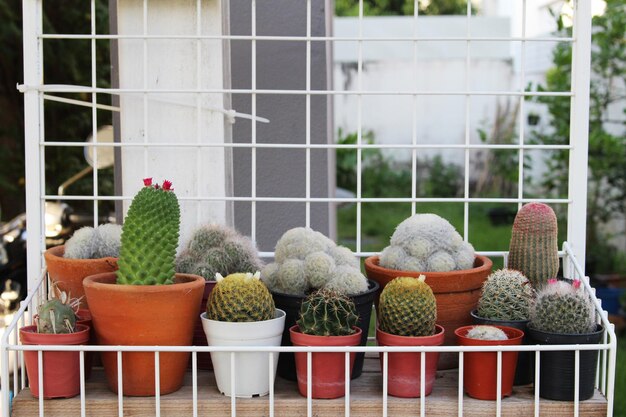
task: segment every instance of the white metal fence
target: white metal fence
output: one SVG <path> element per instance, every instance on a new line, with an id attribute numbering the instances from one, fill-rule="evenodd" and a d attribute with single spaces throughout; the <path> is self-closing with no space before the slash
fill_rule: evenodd
<path id="1" fill-rule="evenodd" d="M 258 36 L 256 28 L 257 10 L 264 3 L 251 0 L 251 35 L 214 34 L 204 35 L 200 29 L 204 9 L 202 0 L 195 2 L 195 32 L 187 35 L 152 34 L 147 31 L 149 1 L 141 0 L 142 16 L 137 34 L 98 34 L 95 25 L 95 1 L 91 0 L 91 31 L 87 34 L 47 34 L 43 32 L 42 0 L 23 0 L 24 26 L 24 84 L 19 87 L 24 93 L 26 121 L 25 126 L 28 244 L 29 295 L 3 337 L 0 354 L 4 364 L 8 364 L 10 355 L 15 359 L 13 369 L 3 368 L 3 415 L 9 415 L 9 379 L 12 371 L 12 390 L 17 394 L 27 385 L 22 352 L 29 350 L 45 350 L 81 350 L 81 365 L 86 351 L 118 351 L 118 367 L 123 351 L 155 351 L 156 380 L 158 381 L 158 352 L 175 351 L 191 351 L 195 366 L 197 352 L 216 351 L 308 352 L 325 351 L 330 349 L 286 347 L 281 348 L 112 346 L 23 346 L 18 343 L 18 328 L 28 323 L 26 312 L 31 311 L 47 296 L 47 278 L 36 271 L 43 271 L 41 254 L 45 248 L 45 200 L 93 200 L 94 223 L 98 221 L 99 201 L 130 201 L 131 195 L 100 195 L 98 188 L 98 170 L 93 170 L 93 195 L 51 195 L 45 192 L 45 150 L 51 146 L 93 147 L 96 161 L 98 149 L 109 146 L 144 151 L 143 170 L 147 169 L 147 152 L 152 149 L 250 149 L 252 162 L 250 195 L 237 197 L 229 195 L 211 196 L 198 191 L 180 196 L 181 201 L 200 205 L 212 202 L 249 202 L 251 206 L 251 236 L 256 237 L 256 204 L 260 202 L 304 202 L 306 209 L 305 226 L 311 225 L 311 204 L 350 202 L 356 205 L 356 254 L 362 257 L 372 254 L 362 249 L 362 205 L 366 203 L 411 203 L 413 214 L 420 202 L 462 203 L 464 208 L 463 237 L 471 240 L 468 232 L 470 203 L 504 203 L 521 205 L 532 200 L 524 195 L 524 154 L 532 150 L 549 150 L 567 149 L 569 153 L 569 195 L 565 198 L 546 198 L 538 200 L 552 204 L 564 204 L 568 207 L 567 240 L 561 253 L 566 278 L 581 278 L 587 291 L 593 292 L 579 263 L 585 258 L 585 247 L 587 142 L 589 101 L 591 13 L 589 1 L 576 1 L 573 37 L 526 38 L 526 14 L 524 12 L 521 37 L 476 37 L 471 32 L 472 12 L 470 0 L 467 6 L 467 25 L 465 37 L 431 37 L 418 35 L 420 16 L 415 11 L 412 36 L 396 38 L 363 35 L 363 1 L 359 2 L 359 33 L 352 37 L 311 36 L 311 6 L 319 0 L 306 0 L 306 36 Z M 187 143 L 172 141 L 151 141 L 147 133 L 142 143 L 97 143 L 97 112 L 113 110 L 98 104 L 98 95 L 109 95 L 141 97 L 145 103 L 157 96 L 178 94 L 194 97 L 197 114 L 202 108 L 201 96 L 241 94 L 250 96 L 252 105 L 251 137 L 249 143 L 210 143 L 201 137 L 210 134 L 197 127 L 197 140 Z M 473 96 L 507 96 L 519 99 L 520 117 L 524 116 L 525 99 L 535 96 L 569 97 L 571 101 L 570 143 L 566 145 L 534 145 L 525 140 L 525 123 L 519 123 L 519 143 L 510 145 L 470 144 L 470 127 L 467 121 L 464 142 L 457 144 L 422 143 L 417 138 L 417 101 L 426 96 L 454 96 L 465 98 L 465 120 L 469 121 Z M 199 80 L 194 88 L 153 88 L 144 81 L 148 74 L 148 41 L 160 39 L 196 41 L 197 63 L 201 62 L 201 43 L 208 40 L 223 41 L 249 41 L 251 45 L 251 88 L 240 89 L 203 87 Z M 414 70 L 418 73 L 417 51 L 424 42 L 464 42 L 466 50 L 465 88 L 446 91 L 419 90 L 414 86 L 391 90 L 365 89 L 362 82 L 364 42 L 408 42 L 412 45 Z M 569 349 L 576 351 L 576 397 L 574 403 L 574 415 L 579 416 L 578 385 L 579 351 L 600 349 L 596 386 L 607 399 L 607 415 L 611 417 L 613 410 L 616 346 L 614 330 L 596 297 L 598 320 L 606 329 L 604 340 L 598 345 L 483 347 L 376 347 L 332 348 L 346 353 L 355 351 L 376 352 L 414 351 L 421 352 L 459 352 L 459 362 L 463 364 L 463 353 L 473 351 L 540 351 Z M 512 91 L 480 91 L 471 89 L 470 46 L 477 42 L 520 42 L 522 67 L 519 89 Z M 393 198 L 362 197 L 362 151 L 371 148 L 396 148 L 411 151 L 412 189 L 410 196 Z M 256 150 L 262 148 L 284 148 L 301 149 L 306 155 L 304 197 L 259 197 L 256 193 Z M 304 95 L 306 102 L 306 135 L 304 144 L 270 144 L 257 142 L 257 98 L 261 95 Z M 412 99 L 412 140 L 410 145 L 372 145 L 363 142 L 363 99 L 370 96 L 404 96 Z M 525 50 L 528 42 L 556 42 L 572 42 L 573 50 L 572 91 L 535 92 L 526 90 L 524 75 Z M 278 42 L 283 40 L 306 43 L 306 77 L 304 89 L 259 89 L 256 82 L 257 42 Z M 476 198 L 470 196 L 470 153 L 472 149 L 515 150 L 519 153 L 517 197 L 512 198 Z M 438 148 L 462 150 L 465 161 L 463 197 L 451 198 L 422 198 L 416 192 L 416 171 L 418 150 Z M 357 97 L 357 143 L 353 145 L 311 144 L 311 97 L 316 96 L 334 96 L 351 95 Z M 313 197 L 311 191 L 311 151 L 316 149 L 357 149 L 357 179 L 356 196 L 347 198 Z M 91 101 L 81 104 L 91 106 L 94 143 L 47 141 L 43 115 L 50 96 L 79 92 L 91 95 Z M 357 44 L 357 89 L 351 92 L 336 89 L 316 90 L 311 88 L 311 47 L 314 42 L 333 43 L 351 41 Z M 143 87 L 104 88 L 96 85 L 96 42 L 100 40 L 135 40 L 142 44 Z M 90 86 L 52 85 L 44 83 L 45 66 L 63 64 L 43 61 L 43 43 L 49 39 L 88 40 L 91 44 L 91 68 L 92 82 Z M 381 396 L 383 415 L 387 416 L 387 352 L 383 361 Z M 460 365 L 458 379 L 458 416 L 463 415 L 463 371 Z M 197 370 L 194 365 L 192 372 L 193 396 L 193 414 L 198 416 L 197 395 Z M 536 371 L 534 413 L 540 416 L 539 377 Z M 86 415 L 84 372 L 81 372 L 81 415 Z M 350 414 L 350 379 L 346 378 L 345 416 Z M 257 401 L 269 401 L 269 414 L 274 415 L 275 394 L 272 388 L 268 398 Z M 490 250 L 482 253 L 506 259 L 506 251 Z M 424 416 L 429 397 L 420 397 L 420 413 Z M 313 401 L 309 392 L 306 415 L 313 416 Z M 45 415 L 46 401 L 39 397 L 39 414 Z M 237 414 L 237 401 L 234 396 L 231 400 L 231 415 Z M 147 105 L 144 110 L 143 129 L 148 132 Z M 123 415 L 124 397 L 120 394 L 118 412 Z M 225 109 L 223 117 L 238 116 L 230 109 Z M 156 414 L 160 415 L 160 397 L 156 394 Z M 496 414 L 500 416 L 502 400 L 496 400 Z M 535 367 L 540 368 L 540 356 L 536 355 Z M 501 353 L 498 353 L 498 370 L 501 370 Z M 527 0 L 518 0 L 525 11 Z M 198 63 L 197 76 L 200 81 L 201 67 Z M 262 252 L 261 256 L 273 256 L 272 252 Z"/>

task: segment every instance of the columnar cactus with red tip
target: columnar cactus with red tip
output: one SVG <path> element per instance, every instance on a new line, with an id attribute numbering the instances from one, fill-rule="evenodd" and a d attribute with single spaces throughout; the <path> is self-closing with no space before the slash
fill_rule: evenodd
<path id="1" fill-rule="evenodd" d="M 520 271 L 529 279 L 535 288 L 540 288 L 550 279 L 556 277 L 559 267 L 557 233 L 558 233 L 556 216 L 553 210 L 545 204 L 533 202 L 523 206 L 517 214 L 513 225 L 509 253 L 508 268 Z"/>

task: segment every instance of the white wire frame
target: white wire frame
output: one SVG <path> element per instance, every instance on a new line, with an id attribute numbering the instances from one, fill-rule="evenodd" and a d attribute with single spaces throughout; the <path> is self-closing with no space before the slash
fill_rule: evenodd
<path id="1" fill-rule="evenodd" d="M 311 5 L 313 0 L 306 0 L 306 36 L 262 36 L 257 34 L 256 23 L 257 1 L 251 0 L 251 35 L 202 35 L 200 28 L 202 2 L 197 0 L 196 35 L 148 35 L 148 0 L 143 0 L 142 35 L 97 34 L 95 23 L 95 0 L 90 0 L 91 25 L 89 34 L 44 34 L 42 27 L 42 0 L 23 0 L 24 26 L 24 84 L 18 87 L 25 94 L 25 130 L 27 203 L 29 295 L 3 337 L 0 354 L 3 362 L 8 364 L 9 355 L 14 355 L 13 386 L 15 394 L 26 386 L 22 351 L 41 350 L 117 351 L 121 386 L 121 351 L 154 351 L 157 376 L 159 352 L 192 351 L 194 416 L 197 415 L 197 353 L 209 351 L 317 352 L 329 350 L 320 348 L 164 347 L 112 347 L 102 346 L 58 347 L 50 346 L 34 347 L 18 345 L 17 329 L 27 323 L 26 313 L 47 297 L 47 280 L 33 271 L 42 271 L 41 254 L 45 248 L 44 231 L 45 200 L 93 201 L 94 225 L 98 218 L 98 201 L 131 201 L 128 195 L 106 196 L 98 193 L 98 170 L 93 171 L 94 193 L 90 196 L 45 194 L 45 152 L 47 147 L 93 147 L 96 165 L 98 149 L 104 146 L 149 148 L 164 147 L 178 148 L 193 147 L 247 148 L 251 150 L 251 194 L 243 197 L 194 195 L 181 197 L 181 201 L 242 201 L 251 203 L 251 236 L 256 237 L 256 202 L 305 202 L 305 227 L 311 224 L 311 203 L 356 203 L 356 255 L 363 257 L 374 253 L 361 250 L 362 203 L 411 203 L 412 214 L 420 202 L 462 203 L 464 208 L 463 237 L 469 241 L 469 204 L 474 203 L 508 203 L 520 205 L 533 200 L 554 204 L 564 204 L 568 207 L 567 240 L 561 253 L 566 277 L 582 277 L 586 290 L 594 294 L 579 262 L 585 255 L 587 137 L 589 109 L 591 9 L 588 1 L 576 1 L 573 37 L 526 37 L 526 0 L 518 0 L 522 5 L 522 35 L 518 37 L 474 37 L 470 29 L 472 6 L 468 0 L 466 35 L 462 37 L 417 37 L 419 0 L 414 0 L 413 37 L 368 37 L 363 34 L 363 0 L 359 0 L 358 37 L 311 36 Z M 97 103 L 97 95 L 137 95 L 144 100 L 144 126 L 147 130 L 148 119 L 146 101 L 152 96 L 179 93 L 196 96 L 197 113 L 201 111 L 200 96 L 204 94 L 242 94 L 251 96 L 251 135 L 249 143 L 206 144 L 199 141 L 202 136 L 210 133 L 197 128 L 197 143 L 151 143 L 147 135 L 143 143 L 135 144 L 120 143 L 108 144 L 98 143 L 97 111 L 120 111 Z M 201 62 L 201 40 L 246 40 L 251 42 L 251 87 L 247 89 L 220 88 L 202 89 L 199 78 L 195 89 L 148 89 L 147 42 L 152 39 L 196 40 L 197 63 Z M 363 43 L 404 41 L 413 43 L 413 67 L 418 73 L 417 52 L 421 42 L 461 41 L 466 43 L 465 89 L 452 91 L 420 91 L 413 85 L 404 90 L 364 90 L 363 85 Z M 508 91 L 488 91 L 470 90 L 470 45 L 474 42 L 517 42 L 522 42 L 520 89 Z M 363 198 L 362 193 L 362 153 L 363 149 L 406 149 L 411 151 L 412 191 L 410 198 Z M 306 172 L 305 197 L 259 197 L 256 193 L 256 150 L 264 148 L 301 149 L 306 152 Z M 306 43 L 306 86 L 303 90 L 280 89 L 258 89 L 256 81 L 257 61 L 256 44 L 260 41 L 297 41 Z M 469 196 L 469 154 L 472 149 L 517 150 L 519 154 L 517 198 L 475 198 Z M 257 98 L 261 95 L 297 95 L 306 97 L 306 135 L 304 144 L 266 144 L 257 142 L 256 122 L 262 121 L 257 114 Z M 363 96 L 409 96 L 413 99 L 411 144 L 367 144 L 363 142 Z M 463 198 L 423 198 L 416 195 L 416 162 L 418 149 L 459 149 L 464 151 L 465 164 Z M 519 144 L 507 145 L 470 143 L 470 126 L 471 98 L 476 96 L 512 97 L 520 100 Z M 572 42 L 573 48 L 571 91 L 526 91 L 524 83 L 526 42 Z M 143 41 L 144 83 L 142 88 L 100 88 L 96 82 L 96 40 L 136 39 Z M 417 101 L 424 96 L 457 96 L 465 98 L 465 138 L 462 144 L 417 144 Z M 358 47 L 356 91 L 311 89 L 311 46 L 313 42 L 333 42 L 354 40 Z M 349 145 L 311 143 L 311 97 L 352 95 L 358 97 L 357 118 L 357 144 Z M 311 151 L 315 149 L 357 149 L 357 188 L 355 198 L 311 197 Z M 91 102 L 77 104 L 92 108 L 92 143 L 65 141 L 46 141 L 43 118 L 45 103 L 54 93 L 91 93 Z M 44 85 L 43 42 L 48 39 L 83 39 L 91 42 L 91 86 Z M 523 118 L 525 98 L 540 97 L 569 97 L 571 101 L 570 143 L 566 145 L 538 145 L 526 143 Z M 524 152 L 528 150 L 567 150 L 569 154 L 569 192 L 567 198 L 530 199 L 524 197 Z M 607 398 L 607 417 L 613 413 L 616 348 L 615 332 L 594 295 L 599 321 L 607 330 L 602 344 L 593 346 L 580 345 L 564 347 L 576 351 L 576 376 L 579 368 L 578 357 L 581 350 L 601 350 L 596 386 Z M 463 352 L 523 350 L 543 351 L 564 349 L 548 346 L 479 348 L 455 347 L 419 347 L 415 348 L 373 347 L 340 348 L 342 352 L 376 352 L 414 351 L 419 352 L 459 352 L 459 363 L 463 363 Z M 459 416 L 463 415 L 462 365 L 459 372 Z M 9 415 L 9 392 L 3 390 L 2 415 Z M 383 415 L 387 415 L 387 385 L 384 377 L 382 392 Z M 84 374 L 81 370 L 81 415 L 85 415 Z M 345 415 L 350 413 L 349 378 L 346 374 L 347 393 Z M 508 258 L 505 251 L 482 251 L 489 256 Z M 274 393 L 272 384 L 269 398 L 270 416 L 274 414 Z M 540 404 L 537 383 L 535 399 L 535 415 L 539 416 Z M 310 392 L 307 401 L 307 415 L 313 415 Z M 8 382 L 10 369 L 3 367 L 2 380 Z M 387 376 L 387 353 L 383 357 L 383 377 Z M 40 415 L 45 415 L 45 400 L 39 399 Z M 123 396 L 119 395 L 119 415 L 123 414 Z M 420 411 L 424 414 L 426 397 L 420 399 Z M 160 395 L 156 392 L 157 416 L 160 412 Z M 579 401 L 576 397 L 574 415 L 579 416 Z M 232 415 L 236 415 L 236 399 L 232 397 Z M 501 400 L 497 400 L 497 415 L 501 415 Z M 271 257 L 273 252 L 261 252 L 260 256 Z M 144 167 L 148 155 L 144 151 Z"/>

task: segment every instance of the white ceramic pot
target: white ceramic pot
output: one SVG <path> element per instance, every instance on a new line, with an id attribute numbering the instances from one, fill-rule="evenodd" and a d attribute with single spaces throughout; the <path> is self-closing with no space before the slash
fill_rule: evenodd
<path id="1" fill-rule="evenodd" d="M 200 315 L 209 346 L 280 346 L 285 320 L 285 311 L 276 308 L 275 318 L 270 320 L 255 322 L 226 322 L 207 319 L 205 312 Z M 263 396 L 269 394 L 269 352 L 241 352 L 235 354 L 235 396 L 247 398 L 255 396 Z M 227 396 L 231 396 L 231 352 L 211 352 L 211 357 L 218 389 L 222 393 Z M 279 353 L 272 353 L 274 361 L 273 380 L 275 379 Z"/>

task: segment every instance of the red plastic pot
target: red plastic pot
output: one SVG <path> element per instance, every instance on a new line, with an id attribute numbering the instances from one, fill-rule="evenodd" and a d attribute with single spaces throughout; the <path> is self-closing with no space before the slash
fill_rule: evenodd
<path id="1" fill-rule="evenodd" d="M 464 384 L 465 392 L 471 397 L 483 400 L 497 400 L 497 352 L 465 352 L 464 357 Z M 510 345 L 520 345 L 524 335 L 523 331 L 511 327 L 501 326 L 494 326 L 504 331 L 509 338 L 505 340 L 483 340 L 467 338 L 467 333 L 475 326 L 465 326 L 454 330 L 460 346 L 487 346 Z M 518 352 L 502 352 L 501 398 L 511 395 L 516 368 Z"/>
<path id="2" fill-rule="evenodd" d="M 88 345 L 97 345 L 95 334 L 92 323 L 92 319 L 90 311 L 87 309 L 79 309 L 76 315 L 77 317 L 76 324 L 83 325 L 90 327 Z M 85 380 L 90 378 L 94 360 L 94 356 L 98 353 L 96 352 L 85 352 L 84 358 L 85 374 Z"/>
<path id="3" fill-rule="evenodd" d="M 421 391 L 421 352 L 394 352 L 388 354 L 388 393 L 393 396 L 407 398 L 413 398 L 420 397 Z M 414 337 L 393 335 L 376 328 L 376 337 L 378 346 L 438 346 L 443 344 L 445 331 L 442 326 L 436 324 L 436 331 L 434 335 L 430 336 Z M 429 395 L 432 391 L 436 375 L 437 364 L 439 356 L 438 352 L 425 353 L 425 396 Z M 384 353 L 380 353 L 381 370 L 382 369 Z"/>
<path id="4" fill-rule="evenodd" d="M 341 352 L 314 352 L 312 356 L 312 398 L 329 399 L 345 396 L 345 354 Z M 293 346 L 358 346 L 361 338 L 362 330 L 354 326 L 355 334 L 346 336 L 320 336 L 304 334 L 299 331 L 299 325 L 294 325 L 289 330 Z M 297 351 L 295 358 L 298 387 L 300 394 L 307 397 L 307 353 Z M 350 374 L 354 366 L 355 353 L 350 353 Z"/>
<path id="5" fill-rule="evenodd" d="M 194 328 L 193 341 L 193 346 L 207 346 L 207 340 L 200 317 L 199 315 Z M 197 363 L 198 369 L 205 370 L 212 370 L 213 368 L 211 360 L 210 352 L 199 352 L 197 355 Z M 209 296 L 216 284 L 216 281 L 206 281 L 205 284 L 202 300 L 200 307 L 200 313 L 206 311 L 206 305 Z M 191 359 L 190 357 L 189 367 L 191 368 Z"/>
<path id="6" fill-rule="evenodd" d="M 80 352 L 45 351 L 42 353 L 43 369 L 43 395 L 44 399 L 59 398 L 70 398 L 80 394 Z M 43 334 L 37 333 L 37 325 L 27 326 L 20 329 L 20 339 L 23 345 L 79 345 L 86 344 L 89 339 L 89 328 L 79 324 L 75 333 L 65 334 Z M 39 364 L 37 351 L 24 351 L 24 358 L 31 392 L 35 398 L 39 398 Z"/>

